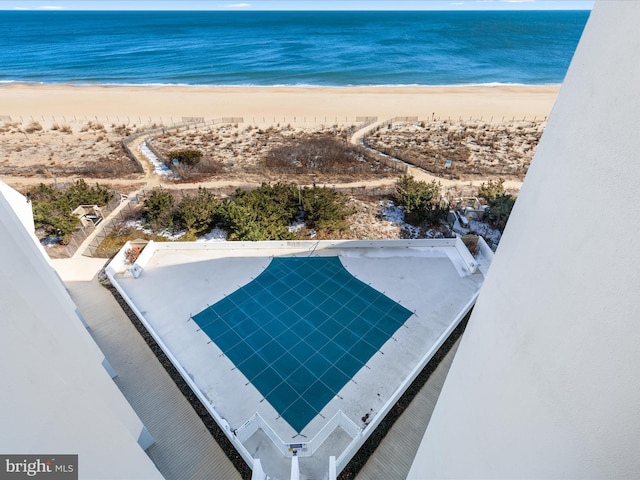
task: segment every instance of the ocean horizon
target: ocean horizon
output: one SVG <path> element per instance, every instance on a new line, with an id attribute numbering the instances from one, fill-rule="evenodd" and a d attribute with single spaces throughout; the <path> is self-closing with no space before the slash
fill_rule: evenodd
<path id="1" fill-rule="evenodd" d="M 29 84 L 98 85 L 105 86 L 352 87 L 547 85 L 561 85 L 589 14 L 588 11 L 442 11 L 226 12 L 211 11 L 195 12 L 140 11 L 98 12 L 64 11 L 1 11 L 0 18 L 0 85 Z"/>

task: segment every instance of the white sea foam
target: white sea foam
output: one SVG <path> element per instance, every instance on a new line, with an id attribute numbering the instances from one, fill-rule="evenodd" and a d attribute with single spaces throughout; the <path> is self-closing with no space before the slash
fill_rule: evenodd
<path id="1" fill-rule="evenodd" d="M 477 87 L 559 87 L 561 83 L 540 83 L 534 84 L 493 82 L 483 83 L 443 84 L 421 84 L 417 83 L 405 84 L 329 84 L 295 83 L 262 84 L 246 83 L 227 84 L 197 83 L 190 84 L 186 83 L 168 83 L 156 82 L 152 83 L 114 82 L 42 82 L 15 80 L 0 80 L 0 86 L 7 85 L 56 85 L 78 87 L 124 87 L 157 88 L 175 87 L 184 88 L 287 88 L 314 89 L 328 88 L 337 89 L 362 88 L 382 88 L 386 89 L 393 88 L 454 88 Z"/>

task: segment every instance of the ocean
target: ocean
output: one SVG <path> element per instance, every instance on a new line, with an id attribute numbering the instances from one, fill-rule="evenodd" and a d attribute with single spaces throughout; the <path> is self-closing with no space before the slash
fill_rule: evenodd
<path id="1" fill-rule="evenodd" d="M 589 15 L 588 11 L 489 11 L 447 12 L 423 11 L 279 12 L 219 11 L 197 12 L 144 12 L 0 11 L 0 84 L 14 82 L 85 85 L 214 85 L 281 86 L 483 85 L 500 84 L 544 85 L 561 84 Z"/>

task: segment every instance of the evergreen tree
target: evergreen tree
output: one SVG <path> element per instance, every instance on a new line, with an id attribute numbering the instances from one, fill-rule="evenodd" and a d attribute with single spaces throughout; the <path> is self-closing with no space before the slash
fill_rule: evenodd
<path id="1" fill-rule="evenodd" d="M 488 206 L 486 214 L 491 225 L 503 232 L 516 200 L 515 196 L 506 193 L 504 186 L 504 179 L 498 180 L 489 180 L 487 184 L 483 183 L 478 190 L 478 196 L 486 201 Z"/>
<path id="2" fill-rule="evenodd" d="M 404 209 L 405 217 L 405 222 L 413 224 L 418 224 L 424 222 L 431 224 L 435 224 L 446 217 L 448 210 L 440 206 L 440 190 L 441 186 L 439 182 L 433 181 L 429 183 L 415 180 L 411 175 L 405 175 L 397 180 L 395 188 L 396 192 L 395 199 L 396 204 Z"/>
<path id="3" fill-rule="evenodd" d="M 214 194 L 201 186 L 195 196 L 185 195 L 178 205 L 175 214 L 175 219 L 178 224 L 189 232 L 197 236 L 205 233 L 211 229 L 217 223 L 219 214 L 219 203 Z"/>
<path id="4" fill-rule="evenodd" d="M 155 230 L 160 230 L 164 228 L 169 228 L 173 226 L 174 203 L 175 203 L 174 197 L 167 191 L 160 188 L 152 191 L 150 196 L 144 201 L 144 220 Z"/>
<path id="5" fill-rule="evenodd" d="M 347 198 L 343 195 L 331 189 L 324 187 L 318 187 L 314 185 L 313 187 L 305 187 L 301 193 L 305 222 L 308 227 L 318 230 L 327 230 L 331 231 L 344 230 L 347 226 L 346 218 L 353 212 L 346 206 Z"/>
<path id="6" fill-rule="evenodd" d="M 94 205 L 103 206 L 111 199 L 111 193 L 106 189 L 98 184 L 94 187 L 90 187 L 84 180 L 80 179 L 64 190 L 59 190 L 50 185 L 41 184 L 31 195 L 31 199 L 35 224 L 36 228 L 44 230 L 47 235 L 57 235 L 63 244 L 68 243 L 73 233 L 80 225 L 80 219 L 71 213 L 80 205 Z"/>

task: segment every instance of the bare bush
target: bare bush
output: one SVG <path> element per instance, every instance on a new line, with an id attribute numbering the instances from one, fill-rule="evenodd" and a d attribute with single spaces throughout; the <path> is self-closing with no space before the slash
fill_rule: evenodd
<path id="1" fill-rule="evenodd" d="M 119 125 L 112 125 L 113 132 L 124 137 L 131 135 L 132 131 L 132 129 L 123 124 Z"/>
<path id="2" fill-rule="evenodd" d="M 267 168 L 284 173 L 300 172 L 341 173 L 360 173 L 369 170 L 369 165 L 359 153 L 349 145 L 342 142 L 333 137 L 326 136 L 320 137 L 297 139 L 282 146 L 275 147 L 268 151 L 264 157 L 264 164 Z"/>
<path id="3" fill-rule="evenodd" d="M 386 154 L 422 168 L 438 176 L 468 179 L 499 175 L 512 177 L 521 179 L 525 175 L 544 127 L 544 121 L 523 122 L 515 125 L 502 123 L 490 124 L 476 120 L 467 122 L 459 121 L 440 121 L 415 125 L 391 125 L 365 138 L 365 145 Z"/>
<path id="4" fill-rule="evenodd" d="M 43 129 L 42 125 L 38 122 L 37 121 L 33 121 L 25 128 L 25 132 L 28 133 L 33 133 L 38 131 L 42 131 Z"/>
<path id="5" fill-rule="evenodd" d="M 221 174 L 224 168 L 222 162 L 209 159 L 202 161 L 196 165 L 193 166 L 184 164 L 171 165 L 171 169 L 178 179 L 178 182 L 187 182 L 191 183 L 204 180 L 214 175 Z"/>
<path id="6" fill-rule="evenodd" d="M 107 131 L 102 123 L 98 122 L 89 121 L 81 130 L 81 132 L 96 131 Z"/>

